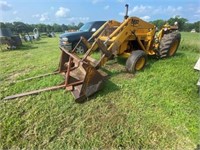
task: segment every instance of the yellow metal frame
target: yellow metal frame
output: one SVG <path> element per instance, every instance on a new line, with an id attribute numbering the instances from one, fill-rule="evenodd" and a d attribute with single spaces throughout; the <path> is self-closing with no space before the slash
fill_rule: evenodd
<path id="1" fill-rule="evenodd" d="M 142 50 L 148 55 L 156 55 L 159 47 L 160 41 L 163 36 L 165 28 L 170 29 L 170 27 L 168 24 L 164 25 L 162 29 L 156 34 L 156 26 L 141 19 L 137 17 L 130 17 L 126 19 L 121 23 L 117 21 L 113 20 L 108 21 L 97 30 L 87 42 L 87 40 L 83 38 L 81 39 L 83 43 L 87 46 L 88 50 L 84 56 L 83 57 L 85 60 L 90 54 L 91 56 L 92 52 L 98 49 L 101 49 L 103 53 L 100 59 L 96 65 L 95 67 L 104 65 L 109 59 L 110 55 L 115 55 L 124 57 L 128 58 L 133 50 L 129 44 L 135 41 L 136 41 L 138 47 Z M 91 44 L 88 42 L 93 39 L 95 41 Z"/>
<path id="2" fill-rule="evenodd" d="M 128 43 L 133 41 L 137 41 L 140 48 L 144 51 L 149 55 L 154 55 L 155 53 L 153 49 L 153 47 L 154 37 L 156 32 L 156 28 L 154 25 L 144 21 L 142 19 L 135 17 L 130 17 L 125 20 L 121 23 L 118 22 L 113 20 L 106 22 L 97 32 L 93 34 L 93 38 L 94 37 L 99 34 L 98 39 L 99 39 L 104 42 L 105 45 L 107 45 L 107 50 L 111 52 L 114 55 L 116 55 L 128 58 L 130 55 L 131 50 L 127 51 L 128 47 Z M 104 33 L 109 29 L 115 29 L 111 34 L 107 35 Z M 105 63 L 101 63 L 101 65 L 103 64 Z M 105 62 L 105 61 L 106 60 L 102 61 Z"/>

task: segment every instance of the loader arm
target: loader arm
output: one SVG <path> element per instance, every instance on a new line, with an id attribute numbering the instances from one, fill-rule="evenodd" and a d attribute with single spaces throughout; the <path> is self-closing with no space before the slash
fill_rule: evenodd
<path id="1" fill-rule="evenodd" d="M 117 21 L 113 20 L 108 21 L 97 30 L 88 41 L 83 37 L 81 37 L 80 42 L 82 41 L 86 46 L 88 49 L 87 51 L 82 58 L 83 61 L 87 60 L 87 58 L 91 58 L 91 54 L 96 50 L 99 49 L 102 53 L 102 55 L 99 60 L 95 60 L 95 63 L 90 63 L 93 67 L 98 68 L 99 68 L 105 64 L 113 55 L 116 56 L 129 56 L 130 54 L 130 50 L 128 51 L 129 47 L 128 42 L 136 40 L 140 46 L 140 48 L 148 54 L 152 55 L 156 53 L 153 50 L 153 41 L 155 34 L 156 28 L 155 26 L 140 19 L 136 17 L 131 17 L 126 19 L 121 23 Z M 93 43 L 91 44 L 88 42 L 92 39 L 95 39 Z"/>
<path id="2" fill-rule="evenodd" d="M 140 19 L 136 17 L 132 17 L 127 19 L 122 23 L 116 25 L 120 25 L 117 27 L 118 26 L 113 26 L 113 24 L 109 24 L 109 28 L 116 28 L 110 35 L 106 35 L 102 34 L 98 37 L 99 41 L 103 41 L 102 42 L 106 46 L 102 46 L 101 42 L 99 42 L 99 46 L 101 50 L 105 52 L 105 49 L 113 55 L 117 56 L 121 56 L 119 55 L 126 56 L 126 57 L 130 55 L 130 51 L 128 54 L 128 42 L 136 40 L 140 46 L 140 48 L 148 54 L 150 55 L 154 55 L 155 53 L 153 49 L 153 42 L 156 30 L 155 26 Z M 105 64 L 109 59 L 108 57 L 107 59 L 107 55 L 103 55 L 100 60 L 98 65 L 101 66 Z M 107 28 L 103 29 L 106 30 L 103 32 L 106 32 Z M 112 22 L 116 22 L 114 21 L 109 21 Z"/>

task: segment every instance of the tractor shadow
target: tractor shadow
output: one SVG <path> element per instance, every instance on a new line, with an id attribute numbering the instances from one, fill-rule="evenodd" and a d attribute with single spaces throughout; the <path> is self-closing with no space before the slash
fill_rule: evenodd
<path id="1" fill-rule="evenodd" d="M 113 92 L 120 90 L 120 88 L 114 83 L 108 79 L 105 81 L 104 80 L 103 88 L 96 93 L 90 97 L 88 99 L 86 102 L 89 101 L 94 100 L 98 97 L 106 96 L 107 95 Z"/>
<path id="2" fill-rule="evenodd" d="M 117 83 L 112 82 L 111 79 L 112 78 L 116 77 L 117 75 L 117 78 L 129 78 L 130 76 L 132 77 L 135 75 L 128 73 L 127 72 L 125 69 L 123 62 L 116 62 L 116 60 L 115 60 L 111 62 L 108 62 L 110 63 L 104 66 L 106 67 L 102 67 L 101 70 L 107 74 L 107 76 L 103 84 L 103 85 L 102 89 L 97 92 L 93 95 L 92 95 L 85 101 L 83 103 L 94 100 L 99 97 L 102 97 L 107 95 L 113 92 L 119 91 L 121 89 L 118 85 L 117 87 Z"/>
<path id="3" fill-rule="evenodd" d="M 113 92 L 120 90 L 120 88 L 114 83 L 108 79 L 106 79 L 103 84 L 103 88 L 89 97 L 88 98 L 88 99 L 80 103 L 84 103 L 97 99 L 98 97 L 102 97 L 107 95 Z"/>
<path id="4" fill-rule="evenodd" d="M 172 56 L 176 58 L 177 57 L 184 57 L 185 55 L 185 54 L 179 51 L 179 52 L 176 53 L 175 56 Z"/>

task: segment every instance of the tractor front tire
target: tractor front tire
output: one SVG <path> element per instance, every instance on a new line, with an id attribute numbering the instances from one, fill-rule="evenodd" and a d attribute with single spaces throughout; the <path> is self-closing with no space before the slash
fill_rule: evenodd
<path id="1" fill-rule="evenodd" d="M 164 34 L 164 35 L 161 40 L 159 48 L 159 54 L 160 58 L 165 58 L 169 57 L 174 56 L 179 46 L 181 39 L 181 34 L 178 32 L 171 32 L 173 33 Z"/>
<path id="2" fill-rule="evenodd" d="M 147 56 L 145 52 L 141 50 L 135 50 L 137 51 L 133 51 L 129 57 L 126 62 L 126 70 L 131 73 L 135 73 L 135 72 L 140 70 L 144 68 L 145 65 L 147 60 Z"/>

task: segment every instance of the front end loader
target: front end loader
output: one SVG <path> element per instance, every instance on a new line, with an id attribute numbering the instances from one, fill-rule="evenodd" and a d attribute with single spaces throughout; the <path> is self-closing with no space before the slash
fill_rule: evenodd
<path id="1" fill-rule="evenodd" d="M 83 36 L 71 52 L 70 53 L 67 49 L 60 47 L 61 52 L 61 56 L 58 71 L 55 73 L 61 73 L 64 77 L 64 81 L 61 85 L 31 92 L 20 94 L 8 97 L 4 99 L 10 99 L 49 90 L 53 90 L 63 88 L 71 92 L 74 97 L 76 102 L 82 102 L 91 95 L 98 91 L 103 87 L 103 83 L 106 78 L 106 73 L 101 70 L 101 67 L 108 61 L 114 57 L 123 57 L 127 59 L 126 62 L 125 67 L 128 72 L 133 73 L 144 68 L 147 61 L 147 55 L 154 55 L 158 58 L 164 58 L 173 56 L 176 52 L 178 48 L 181 38 L 177 25 L 171 26 L 166 23 L 158 33 L 156 29 L 156 26 L 141 19 L 137 17 L 128 17 L 128 5 L 126 5 L 126 14 L 123 22 L 120 22 L 113 20 L 108 21 L 97 30 L 88 41 Z M 78 44 L 84 44 L 88 49 L 84 55 L 80 57 L 76 52 L 76 48 L 80 45 Z M 101 54 L 101 56 L 98 60 L 92 57 L 93 52 L 98 50 Z M 94 41 L 92 43 L 89 41 Z"/>

